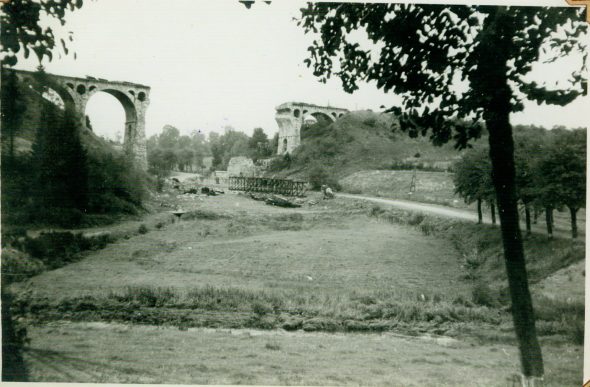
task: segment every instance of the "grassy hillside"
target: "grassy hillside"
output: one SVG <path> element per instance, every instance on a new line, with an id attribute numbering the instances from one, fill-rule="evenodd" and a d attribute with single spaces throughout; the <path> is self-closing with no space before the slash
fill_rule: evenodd
<path id="1" fill-rule="evenodd" d="M 302 128 L 302 145 L 294 151 L 290 168 L 279 172 L 284 175 L 297 175 L 307 178 L 307 173 L 315 166 L 321 166 L 338 180 L 353 173 L 364 170 L 387 169 L 411 169 L 416 163 L 419 169 L 445 171 L 461 154 L 451 144 L 440 147 L 433 146 L 427 137 L 411 138 L 400 130 L 395 119 L 388 114 L 365 111 L 356 111 L 344 115 L 336 121 L 326 126 L 321 123 Z"/>

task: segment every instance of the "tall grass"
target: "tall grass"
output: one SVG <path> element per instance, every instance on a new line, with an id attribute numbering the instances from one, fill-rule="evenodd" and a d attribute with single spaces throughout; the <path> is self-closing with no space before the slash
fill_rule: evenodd
<path id="1" fill-rule="evenodd" d="M 61 319 L 65 313 L 75 320 L 95 320 L 118 321 L 161 325 L 204 326 L 237 328 L 242 327 L 252 327 L 262 329 L 302 329 L 308 331 L 376 331 L 399 330 L 417 333 L 432 330 L 442 333 L 458 323 L 473 324 L 497 324 L 505 317 L 499 316 L 497 310 L 451 299 L 438 294 L 403 294 L 387 291 L 379 291 L 331 295 L 326 293 L 253 290 L 233 288 L 204 287 L 183 291 L 170 288 L 135 286 L 97 296 L 88 296 L 61 300 L 53 304 L 43 300 L 29 299 L 21 300 L 20 309 L 32 314 L 41 319 Z"/>

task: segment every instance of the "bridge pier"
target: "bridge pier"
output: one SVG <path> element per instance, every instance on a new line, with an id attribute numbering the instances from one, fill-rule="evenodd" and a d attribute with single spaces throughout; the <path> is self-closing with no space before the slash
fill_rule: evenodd
<path id="1" fill-rule="evenodd" d="M 317 121 L 322 120 L 334 121 L 339 117 L 348 112 L 348 110 L 340 108 L 325 106 L 321 106 L 298 102 L 287 102 L 276 107 L 275 119 L 279 127 L 279 138 L 277 154 L 282 155 L 288 153 L 292 153 L 301 143 L 301 130 L 306 119 L 311 116 Z"/>

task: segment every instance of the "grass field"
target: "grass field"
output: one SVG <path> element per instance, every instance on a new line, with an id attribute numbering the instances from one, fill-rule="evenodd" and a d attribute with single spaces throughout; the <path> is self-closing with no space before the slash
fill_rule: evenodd
<path id="1" fill-rule="evenodd" d="M 500 268 L 493 259 L 482 259 L 481 254 L 497 254 L 474 238 L 494 234 L 497 229 L 488 227 L 466 236 L 471 227 L 441 221 L 440 226 L 472 239 L 480 254 L 473 256 L 470 245 L 458 243 L 457 238 L 443 238 L 436 231 L 440 224 L 421 215 L 387 212 L 359 202 L 337 199 L 295 209 L 274 208 L 235 194 L 211 198 L 177 198 L 174 204 L 187 210 L 182 220 L 173 222 L 161 214 L 145 221 L 141 233 L 125 234 L 124 229 L 139 226 L 130 222 L 118 231 L 121 239 L 101 250 L 85 253 L 84 259 L 10 286 L 19 296 L 15 307 L 29 323 L 30 344 L 25 354 L 32 381 L 151 383 L 411 385 L 458 385 L 507 386 L 507 376 L 517 371 L 518 357 L 509 313 L 503 308 L 477 304 L 473 299 L 474 279 L 467 265 L 477 264 L 501 284 Z M 578 304 L 558 302 L 540 304 L 540 328 L 545 350 L 547 385 L 553 386 L 580 385 L 582 345 L 572 343 L 564 315 L 579 315 Z M 539 279 L 556 271 L 554 282 L 546 284 L 544 290 L 562 294 L 563 276 L 559 270 L 578 255 L 565 255 L 563 264 L 542 255 L 531 265 Z M 554 251 L 565 251 L 560 241 L 548 242 Z"/>
<path id="2" fill-rule="evenodd" d="M 138 383 L 291 385 L 343 385 L 471 387 L 503 387 L 512 385 L 508 378 L 517 371 L 517 351 L 514 346 L 499 344 L 478 344 L 438 337 L 407 337 L 391 334 L 337 334 L 218 329 L 191 329 L 184 331 L 173 328 L 96 323 L 56 323 L 31 329 L 32 345 L 27 354 L 28 363 L 33 365 L 32 376 L 35 381 L 47 382 Z M 569 348 L 547 345 L 545 351 L 547 376 L 545 386 L 580 386 L 583 351 L 581 347 Z"/>
<path id="3" fill-rule="evenodd" d="M 261 226 L 236 217 L 213 220 L 195 220 L 175 223 L 155 231 L 113 244 L 81 261 L 30 279 L 30 286 L 40 295 L 58 294 L 68 297 L 120 289 L 130 286 L 154 286 L 187 289 L 197 287 L 222 285 L 248 289 L 280 288 L 297 292 L 316 291 L 332 293 L 368 290 L 398 290 L 402 292 L 423 293 L 439 292 L 450 297 L 468 292 L 468 286 L 459 282 L 459 263 L 451 243 L 433 238 L 426 238 L 418 231 L 369 219 L 365 216 L 351 216 L 337 220 L 320 216 L 313 217 L 280 216 L 268 217 L 266 226 Z"/>

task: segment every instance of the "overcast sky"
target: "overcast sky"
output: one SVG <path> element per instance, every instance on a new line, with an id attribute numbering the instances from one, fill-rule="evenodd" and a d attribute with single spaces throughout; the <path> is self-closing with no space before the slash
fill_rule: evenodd
<path id="1" fill-rule="evenodd" d="M 198 1 L 190 0 L 147 1 L 143 0 L 100 0 L 85 2 L 82 9 L 68 15 L 63 32 L 74 31 L 74 42 L 69 47 L 78 54 L 76 60 L 71 54 L 44 65 L 49 73 L 77 76 L 89 75 L 102 78 L 140 83 L 151 86 L 150 103 L 146 118 L 147 136 L 160 132 L 164 125 L 169 124 L 188 134 L 191 130 L 220 131 L 228 124 L 251 135 L 254 127 L 262 127 L 270 136 L 278 130 L 274 117 L 274 108 L 283 102 L 297 101 L 355 109 L 378 109 L 382 105 L 391 106 L 396 97 L 379 92 L 373 84 L 364 85 L 352 95 L 343 92 L 339 80 L 333 80 L 327 84 L 320 84 L 303 63 L 312 37 L 306 36 L 293 20 L 303 3 L 296 1 L 275 1 L 270 5 L 258 2 L 249 10 L 235 0 Z M 586 126 L 587 120 L 583 114 L 586 104 L 580 99 L 565 108 L 528 104 L 525 112 L 512 115 L 512 123 L 543 125 L 548 128 L 558 125 L 573 127 Z M 98 93 L 90 99 L 86 112 L 98 134 L 114 138 L 117 131 L 122 132 L 124 117 L 123 109 L 115 98 L 105 93 Z M 535 74 L 554 77 L 561 72 L 550 67 L 537 69 Z M 33 70 L 38 64 L 33 60 L 21 60 L 16 67 Z"/>

